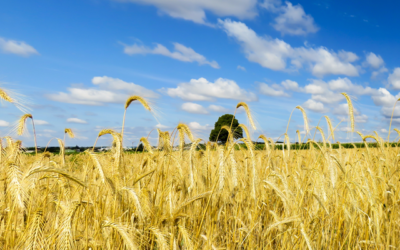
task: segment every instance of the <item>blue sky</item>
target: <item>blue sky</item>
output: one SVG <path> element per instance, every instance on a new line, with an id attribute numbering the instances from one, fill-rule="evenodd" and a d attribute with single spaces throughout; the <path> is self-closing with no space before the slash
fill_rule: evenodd
<path id="1" fill-rule="evenodd" d="M 341 120 L 335 140 L 344 141 L 352 140 L 348 130 L 346 101 L 340 93 L 345 91 L 352 97 L 356 112 L 356 130 L 368 135 L 374 130 L 386 139 L 393 104 L 400 94 L 399 34 L 392 29 L 400 24 L 396 14 L 400 3 L 385 1 L 378 5 L 372 1 L 329 1 L 229 0 L 126 0 L 40 1 L 3 1 L 0 5 L 0 87 L 24 94 L 36 122 L 39 145 L 45 145 L 53 137 L 63 137 L 64 127 L 72 128 L 78 136 L 67 141 L 67 145 L 93 146 L 98 131 L 104 128 L 120 129 L 124 110 L 123 104 L 129 95 L 141 95 L 152 102 L 157 113 L 157 119 L 138 105 L 132 105 L 127 112 L 125 142 L 127 146 L 138 143 L 140 137 L 150 135 L 151 143 L 156 143 L 157 134 L 154 128 L 171 131 L 180 122 L 188 123 L 197 136 L 208 140 L 209 132 L 220 115 L 232 112 L 239 101 L 246 101 L 252 110 L 257 126 L 254 137 L 262 133 L 276 139 L 285 132 L 290 113 L 298 105 L 304 107 L 308 114 L 311 127 L 315 127 L 323 115 L 329 115 L 335 127 Z M 23 113 L 11 105 L 4 103 L 1 107 L 0 132 L 4 135 L 8 134 L 15 122 Z M 297 109 L 293 114 L 288 133 L 294 142 L 296 129 L 303 131 L 302 114 Z M 32 133 L 21 138 L 25 146 L 33 145 Z M 394 127 L 400 125 L 400 106 L 395 112 Z M 247 123 L 245 114 L 239 110 L 238 118 L 240 123 Z M 104 138 L 98 144 L 108 145 L 111 138 Z M 327 132 L 326 122 L 322 119 L 319 125 Z"/>

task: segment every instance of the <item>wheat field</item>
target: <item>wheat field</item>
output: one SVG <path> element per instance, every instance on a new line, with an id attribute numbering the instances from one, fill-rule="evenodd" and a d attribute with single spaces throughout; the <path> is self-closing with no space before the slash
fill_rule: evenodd
<path id="1" fill-rule="evenodd" d="M 110 129 L 102 130 L 97 137 L 108 136 L 114 138 L 111 152 L 97 153 L 91 150 L 75 155 L 64 155 L 64 139 L 57 139 L 61 149 L 60 154 L 40 153 L 29 155 L 22 151 L 21 142 L 8 137 L 3 138 L 4 144 L 1 148 L 0 211 L 0 249 L 7 249 L 368 249 L 395 249 L 400 246 L 399 231 L 400 227 L 399 200 L 399 147 L 388 144 L 377 135 L 360 135 L 365 143 L 365 148 L 359 149 L 332 148 L 330 141 L 334 138 L 334 129 L 326 116 L 330 130 L 325 132 L 319 127 L 314 127 L 323 137 L 322 144 L 308 139 L 308 149 L 294 149 L 290 147 L 290 139 L 285 132 L 286 150 L 278 150 L 272 139 L 262 135 L 259 139 L 266 142 L 263 149 L 255 148 L 254 141 L 245 125 L 241 125 L 246 135 L 243 139 L 235 140 L 229 126 L 222 127 L 231 133 L 226 145 L 203 141 L 194 137 L 187 124 L 179 124 L 173 134 L 158 130 L 159 140 L 158 145 L 151 145 L 144 136 L 141 140 L 147 152 L 141 153 L 123 152 L 123 133 Z M 141 97 L 130 97 L 125 106 L 125 111 L 134 100 L 140 102 L 149 112 L 152 108 Z M 245 108 L 251 127 L 255 127 L 250 110 L 246 103 L 241 102 L 236 106 Z M 32 115 L 25 115 L 20 121 L 18 131 L 23 132 L 28 118 L 34 121 Z M 354 130 L 354 122 L 351 101 L 347 95 L 351 125 Z M 304 108 L 296 106 L 303 114 L 306 132 L 310 128 Z M 366 139 L 376 140 L 378 147 L 374 148 L 368 146 Z M 72 129 L 65 129 L 65 135 L 73 136 Z M 180 146 L 174 151 L 174 140 Z M 299 141 L 306 139 L 298 133 Z"/>

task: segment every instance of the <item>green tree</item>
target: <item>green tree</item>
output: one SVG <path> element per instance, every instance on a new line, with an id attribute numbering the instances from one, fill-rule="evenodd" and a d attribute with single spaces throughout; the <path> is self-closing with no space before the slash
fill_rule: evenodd
<path id="1" fill-rule="evenodd" d="M 143 152 L 144 151 L 144 147 L 142 143 L 140 143 L 136 150 L 138 152 Z"/>
<path id="2" fill-rule="evenodd" d="M 211 131 L 209 139 L 211 141 L 218 141 L 224 143 L 228 140 L 229 133 L 225 129 L 221 131 L 221 127 L 225 125 L 229 127 L 231 127 L 230 126 L 232 122 L 232 131 L 234 131 L 234 139 L 243 138 L 243 131 L 241 127 L 238 127 L 239 123 L 237 119 L 231 114 L 226 114 L 221 116 L 215 124 L 215 128 Z M 232 121 L 233 118 L 233 123 Z"/>

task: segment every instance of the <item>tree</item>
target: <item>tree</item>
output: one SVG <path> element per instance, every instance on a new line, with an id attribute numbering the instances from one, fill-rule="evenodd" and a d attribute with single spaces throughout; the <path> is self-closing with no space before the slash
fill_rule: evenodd
<path id="1" fill-rule="evenodd" d="M 230 127 L 232 122 L 232 126 L 231 128 L 234 133 L 234 139 L 243 138 L 243 131 L 241 127 L 238 127 L 239 123 L 238 121 L 233 115 L 229 114 L 226 114 L 221 116 L 215 124 L 215 128 L 211 131 L 209 139 L 211 141 L 219 141 L 225 144 L 228 139 L 229 134 L 227 130 L 223 129 L 221 131 L 221 127 L 225 125 L 229 127 Z M 233 123 L 232 121 L 233 118 Z"/>
<path id="2" fill-rule="evenodd" d="M 140 143 L 136 150 L 138 152 L 143 152 L 144 151 L 144 147 L 142 143 Z"/>

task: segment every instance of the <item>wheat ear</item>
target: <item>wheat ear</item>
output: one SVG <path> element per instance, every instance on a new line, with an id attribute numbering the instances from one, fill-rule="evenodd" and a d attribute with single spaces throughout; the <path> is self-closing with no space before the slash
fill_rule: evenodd
<path id="1" fill-rule="evenodd" d="M 147 101 L 143 98 L 139 96 L 135 95 L 134 96 L 130 96 L 126 101 L 125 104 L 123 120 L 121 132 L 121 142 L 123 139 L 124 128 L 125 124 L 126 112 L 128 108 L 133 101 L 139 101 L 146 110 L 151 111 L 153 111 L 152 110 Z"/>
<path id="2" fill-rule="evenodd" d="M 239 102 L 236 107 L 237 110 L 239 107 L 243 107 L 244 108 L 247 115 L 247 117 L 253 129 L 256 130 L 256 127 L 251 114 L 250 110 L 248 106 L 245 102 Z M 236 111 L 235 112 L 236 114 Z"/>
<path id="3" fill-rule="evenodd" d="M 330 118 L 328 116 L 324 116 L 328 125 L 329 130 L 330 134 L 328 137 L 328 141 L 329 139 L 329 137 L 332 136 L 332 140 L 335 141 L 334 132 L 334 131 Z"/>
<path id="4" fill-rule="evenodd" d="M 125 187 L 120 190 L 124 190 L 128 192 L 131 197 L 132 197 L 137 211 L 140 218 L 143 218 L 144 215 L 143 214 L 142 207 L 138 196 L 134 190 L 135 189 L 133 189 L 129 187 Z"/>
<path id="5" fill-rule="evenodd" d="M 346 99 L 347 100 L 349 115 L 349 117 L 351 125 L 351 132 L 354 132 L 355 123 L 354 120 L 354 112 L 352 102 L 349 96 L 344 92 L 342 93 L 341 93 Z"/>
<path id="6" fill-rule="evenodd" d="M 102 228 L 106 227 L 110 227 L 117 231 L 118 233 L 122 238 L 124 242 L 125 247 L 130 250 L 134 250 L 139 249 L 138 247 L 128 234 L 127 231 L 128 229 L 116 223 L 105 220 L 102 224 Z"/>
<path id="7" fill-rule="evenodd" d="M 89 155 L 94 165 L 97 169 L 98 170 L 101 181 L 104 185 L 105 181 L 105 175 L 102 167 L 96 154 L 88 150 L 84 151 Z"/>
<path id="8" fill-rule="evenodd" d="M 304 123 L 304 128 L 306 133 L 306 137 L 309 132 L 309 125 L 307 116 L 305 110 L 300 106 L 296 106 L 296 109 L 298 109 L 302 112 Z"/>
<path id="9" fill-rule="evenodd" d="M 146 137 L 142 137 L 140 140 L 140 142 L 142 142 L 146 150 L 151 154 L 153 154 L 153 151 L 151 146 L 149 142 Z"/>
<path id="10" fill-rule="evenodd" d="M 168 248 L 168 246 L 166 240 L 164 236 L 160 230 L 160 229 L 154 227 L 150 227 L 149 230 L 155 235 L 157 244 L 157 249 L 163 250 L 167 250 Z"/>

